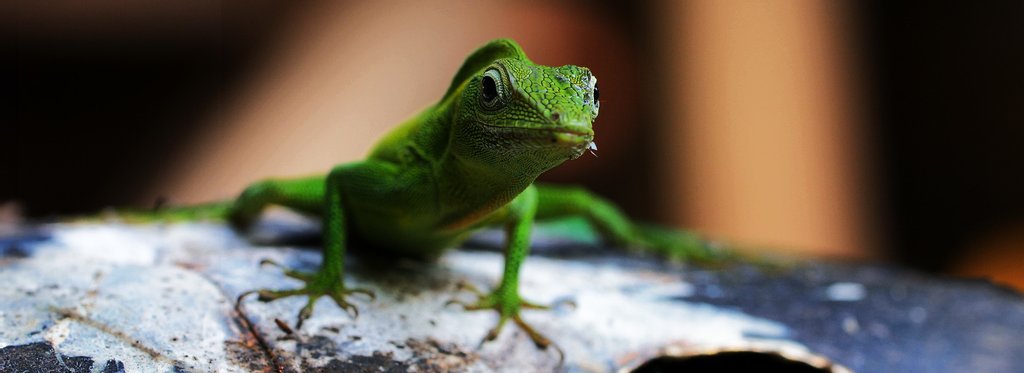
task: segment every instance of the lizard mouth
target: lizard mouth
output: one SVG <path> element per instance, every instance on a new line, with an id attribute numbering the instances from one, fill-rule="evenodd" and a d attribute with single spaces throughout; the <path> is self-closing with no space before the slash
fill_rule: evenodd
<path id="1" fill-rule="evenodd" d="M 558 154 L 566 159 L 577 159 L 589 149 L 593 152 L 597 148 L 594 144 L 594 133 L 589 124 L 581 125 L 538 127 L 518 127 L 478 122 L 494 139 L 501 139 L 500 143 L 506 143 L 510 140 L 526 149 L 549 149 L 555 151 L 552 155 Z"/>
<path id="2" fill-rule="evenodd" d="M 567 145 L 574 148 L 578 147 L 585 148 L 592 142 L 594 135 L 593 130 L 586 126 L 533 127 L 519 127 L 507 126 L 484 123 L 480 124 L 501 136 L 523 140 L 531 140 L 543 143 L 549 143 L 553 145 Z"/>

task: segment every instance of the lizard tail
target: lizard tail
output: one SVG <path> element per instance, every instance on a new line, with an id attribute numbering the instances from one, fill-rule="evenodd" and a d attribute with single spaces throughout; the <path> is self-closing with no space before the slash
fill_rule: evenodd
<path id="1" fill-rule="evenodd" d="M 108 209 L 96 215 L 74 218 L 70 221 L 97 221 L 116 220 L 131 223 L 175 222 L 196 221 L 216 221 L 221 222 L 230 220 L 235 200 L 225 200 L 200 204 L 183 206 L 156 206 L 150 209 L 132 208 L 114 208 Z"/>

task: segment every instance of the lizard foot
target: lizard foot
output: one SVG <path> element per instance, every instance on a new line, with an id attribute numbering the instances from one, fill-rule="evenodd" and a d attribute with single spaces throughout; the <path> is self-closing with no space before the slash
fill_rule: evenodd
<path id="1" fill-rule="evenodd" d="M 522 330 L 527 334 L 538 348 L 545 349 L 552 347 L 559 356 L 559 366 L 564 360 L 564 351 L 548 338 L 537 331 L 523 320 L 520 315 L 520 309 L 550 310 L 552 306 L 542 305 L 524 300 L 517 293 L 506 291 L 500 287 L 489 294 L 484 293 L 468 283 L 460 282 L 458 286 L 459 290 L 466 290 L 477 296 L 478 300 L 472 303 L 468 303 L 454 299 L 448 301 L 446 305 L 458 305 L 468 311 L 491 310 L 498 312 L 499 318 L 496 326 L 489 330 L 481 342 L 481 346 L 486 342 L 491 341 L 497 338 L 506 322 L 511 319 Z M 570 300 L 563 303 L 574 305 Z"/>
<path id="2" fill-rule="evenodd" d="M 347 297 L 354 294 L 366 295 L 371 301 L 376 299 L 374 293 L 369 290 L 358 288 L 346 288 L 341 275 L 331 275 L 322 270 L 314 273 L 298 271 L 287 268 L 273 261 L 265 259 L 261 261 L 260 265 L 270 265 L 280 268 L 286 276 L 302 281 L 307 285 L 299 289 L 278 290 L 262 289 L 254 291 L 258 296 L 259 301 L 268 302 L 287 297 L 304 295 L 308 297 L 307 303 L 300 311 L 297 318 L 296 329 L 300 329 L 304 321 L 309 318 L 312 314 L 315 303 L 321 296 L 329 296 L 337 304 L 354 318 L 358 318 L 358 310 L 355 305 L 347 301 Z"/>

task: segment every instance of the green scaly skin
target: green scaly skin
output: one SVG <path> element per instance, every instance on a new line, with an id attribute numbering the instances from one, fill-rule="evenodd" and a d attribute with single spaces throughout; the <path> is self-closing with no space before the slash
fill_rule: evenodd
<path id="1" fill-rule="evenodd" d="M 487 333 L 484 341 L 493 340 L 510 319 L 529 335 L 538 347 L 545 348 L 553 343 L 521 319 L 519 310 L 548 308 L 523 300 L 518 291 L 520 268 L 529 251 L 531 227 L 538 220 L 582 216 L 613 244 L 649 250 L 671 258 L 713 260 L 719 256 L 692 234 L 634 224 L 615 205 L 580 188 L 533 184 L 538 175 L 595 147 L 593 125 L 599 110 L 597 81 L 588 68 L 573 66 L 551 67 L 533 64 L 513 40 L 497 39 L 479 48 L 466 59 L 443 98 L 387 135 L 365 160 L 337 166 L 326 175 L 294 179 L 272 179 L 252 184 L 234 201 L 189 208 L 168 209 L 165 215 L 182 219 L 215 215 L 227 216 L 238 228 L 248 226 L 267 205 L 275 204 L 322 217 L 324 240 L 323 265 L 313 274 L 285 269 L 285 274 L 305 282 L 304 288 L 256 291 L 263 302 L 302 294 L 309 299 L 298 315 L 298 326 L 311 315 L 315 300 L 327 295 L 348 312 L 357 313 L 348 299 L 353 294 L 373 295 L 369 291 L 346 287 L 343 276 L 345 244 L 353 237 L 375 249 L 419 257 L 437 257 L 446 249 L 456 246 L 473 231 L 488 226 L 503 226 L 507 236 L 504 273 L 496 289 L 485 293 L 466 286 L 480 297 L 475 303 L 449 302 L 463 305 L 468 310 L 494 310 L 500 315 L 497 325 Z"/>

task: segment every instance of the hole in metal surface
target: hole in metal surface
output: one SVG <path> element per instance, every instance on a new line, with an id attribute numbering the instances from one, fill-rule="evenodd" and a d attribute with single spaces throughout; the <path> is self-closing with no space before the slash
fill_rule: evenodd
<path id="1" fill-rule="evenodd" d="M 708 354 L 703 354 L 687 356 L 662 356 L 647 361 L 631 372 L 636 373 L 686 372 L 690 373 L 740 371 L 762 372 L 826 373 L 837 372 L 830 367 L 820 368 L 801 361 L 789 359 L 778 354 L 748 351 L 731 351 Z"/>

